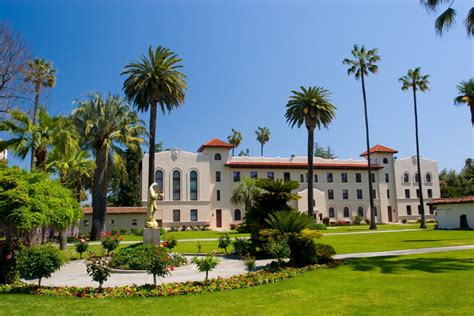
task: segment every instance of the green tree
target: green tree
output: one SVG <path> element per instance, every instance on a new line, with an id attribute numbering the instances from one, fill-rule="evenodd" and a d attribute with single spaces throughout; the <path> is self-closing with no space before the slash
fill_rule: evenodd
<path id="1" fill-rule="evenodd" d="M 264 127 L 258 127 L 256 131 L 255 132 L 257 137 L 257 141 L 261 144 L 261 155 L 263 158 L 263 150 L 264 144 L 268 142 L 270 139 L 270 131 L 268 128 Z"/>
<path id="2" fill-rule="evenodd" d="M 140 146 L 137 146 L 133 149 L 127 148 L 124 159 L 127 176 L 126 179 L 120 179 L 118 188 L 117 201 L 117 206 L 139 206 L 142 204 L 141 197 L 141 187 L 140 178 L 142 158 L 143 156 Z"/>
<path id="3" fill-rule="evenodd" d="M 314 146 L 315 148 L 315 152 L 314 156 L 317 157 L 327 159 L 333 159 L 337 158 L 329 145 L 326 149 L 323 147 L 319 145 L 320 144 L 316 142 Z"/>
<path id="4" fill-rule="evenodd" d="M 213 255 L 208 255 L 206 256 L 201 258 L 197 257 L 194 257 L 191 262 L 197 266 L 199 272 L 206 272 L 205 281 L 209 280 L 208 279 L 208 275 L 209 271 L 212 271 L 220 263 L 220 259 L 216 257 Z"/>
<path id="5" fill-rule="evenodd" d="M 34 279 L 38 278 L 38 286 L 41 286 L 41 279 L 50 277 L 52 273 L 59 269 L 65 262 L 65 260 L 58 248 L 57 248 L 52 245 L 35 245 L 37 246 L 25 247 L 22 248 L 17 258 L 17 266 L 21 277 L 28 279 Z"/>
<path id="6" fill-rule="evenodd" d="M 128 98 L 139 111 L 144 112 L 150 110 L 149 129 L 149 143 L 148 186 L 154 182 L 155 164 L 155 153 L 157 109 L 159 105 L 163 113 L 167 110 L 168 112 L 184 103 L 185 93 L 187 89 L 186 76 L 180 71 L 182 59 L 168 49 L 160 46 L 154 52 L 150 45 L 148 53 L 148 56 L 142 55 L 139 61 L 126 65 L 122 75 L 128 76 L 123 85 L 123 90 Z"/>
<path id="7" fill-rule="evenodd" d="M 228 138 L 229 143 L 234 146 L 232 149 L 232 156 L 234 156 L 234 152 L 237 147 L 239 146 L 243 139 L 242 133 L 239 131 L 232 128 L 231 133 L 232 131 L 232 135 L 229 135 Z"/>
<path id="8" fill-rule="evenodd" d="M 234 190 L 232 194 L 231 202 L 236 205 L 244 205 L 244 214 L 251 208 L 254 201 L 260 192 L 260 189 L 257 187 L 255 179 L 247 178 L 242 178 L 238 186 Z"/>
<path id="9" fill-rule="evenodd" d="M 416 153 L 417 157 L 417 162 L 418 182 L 420 195 L 419 196 L 419 211 L 421 219 L 420 222 L 420 228 L 426 228 L 422 186 L 423 178 L 421 170 L 419 147 L 418 122 L 417 102 L 416 93 L 417 89 L 418 91 L 425 92 L 429 90 L 429 75 L 421 75 L 421 69 L 422 68 L 418 67 L 414 69 L 409 69 L 406 75 L 402 76 L 399 80 L 402 84 L 401 90 L 405 91 L 411 89 L 413 93 L 413 99 L 415 122 Z"/>
<path id="10" fill-rule="evenodd" d="M 454 100 L 455 105 L 460 105 L 465 104 L 470 108 L 471 116 L 471 123 L 473 128 L 474 126 L 474 79 L 472 78 L 467 81 L 462 81 L 458 86 L 457 84 L 457 89 L 459 94 Z"/>
<path id="11" fill-rule="evenodd" d="M 329 99 L 331 94 L 329 91 L 321 87 L 311 87 L 307 88 L 301 87 L 301 92 L 297 91 L 293 91 L 286 106 L 287 110 L 285 115 L 287 123 L 293 128 L 296 125 L 299 129 L 304 123 L 308 133 L 307 141 L 308 176 L 307 178 L 308 190 L 308 213 L 312 218 L 314 215 L 314 208 L 313 204 L 314 196 L 313 188 L 314 184 L 313 182 L 314 168 L 313 162 L 314 148 L 314 132 L 315 128 L 321 129 L 321 127 L 327 128 L 335 116 L 336 108 Z"/>
<path id="12" fill-rule="evenodd" d="M 92 193 L 93 220 L 91 232 L 91 240 L 97 240 L 104 230 L 106 210 L 108 185 L 110 180 L 109 175 L 110 166 L 117 162 L 119 156 L 123 151 L 119 145 L 126 145 L 132 148 L 138 144 L 143 142 L 142 135 L 146 134 L 143 123 L 123 99 L 117 96 L 109 95 L 105 98 L 98 93 L 88 95 L 87 99 L 82 101 L 76 101 L 78 108 L 73 111 L 73 118 L 74 122 L 82 141 L 82 148 L 90 150 L 95 157 L 95 169 L 93 178 Z"/>
<path id="13" fill-rule="evenodd" d="M 365 122 L 367 152 L 369 188 L 369 199 L 371 219 L 370 224 L 370 230 L 377 229 L 375 221 L 375 215 L 373 198 L 372 180 L 372 175 L 370 145 L 370 139 L 368 114 L 365 83 L 365 77 L 369 75 L 369 72 L 374 74 L 378 73 L 378 68 L 377 63 L 381 60 L 377 49 L 366 50 L 364 46 L 360 47 L 355 44 L 353 49 L 351 52 L 354 59 L 349 59 L 347 58 L 343 60 L 343 64 L 350 66 L 347 71 L 348 75 L 354 74 L 356 80 L 361 80 L 361 84 L 363 97 Z"/>
<path id="14" fill-rule="evenodd" d="M 34 91 L 34 102 L 33 121 L 33 125 L 37 125 L 38 118 L 40 106 L 40 100 L 41 92 L 42 88 L 53 88 L 56 83 L 56 70 L 53 66 L 52 63 L 45 60 L 36 58 L 28 62 L 27 67 L 25 71 L 25 81 L 31 83 L 33 87 Z M 31 168 L 33 168 L 36 157 L 35 152 L 35 142 L 33 142 L 32 152 L 31 159 Z"/>
<path id="15" fill-rule="evenodd" d="M 424 5 L 428 12 L 432 13 L 436 13 L 438 9 L 445 3 L 449 3 L 448 7 L 436 18 L 435 23 L 435 29 L 437 34 L 441 35 L 451 27 L 455 23 L 457 11 L 453 8 L 454 0 L 421 0 L 420 2 Z M 468 36 L 472 36 L 474 33 L 474 8 L 471 8 L 468 13 L 464 21 L 464 23 Z"/>

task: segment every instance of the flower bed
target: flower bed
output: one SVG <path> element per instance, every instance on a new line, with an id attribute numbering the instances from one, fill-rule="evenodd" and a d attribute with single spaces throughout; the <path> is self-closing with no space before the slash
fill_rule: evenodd
<path id="1" fill-rule="evenodd" d="M 321 268 L 332 267 L 339 264 L 337 261 L 327 265 L 312 265 L 300 268 L 295 268 L 289 267 L 277 271 L 263 270 L 247 274 L 237 275 L 225 279 L 221 277 L 201 282 L 194 282 L 190 281 L 181 283 L 171 283 L 159 285 L 155 287 L 152 285 L 115 287 L 103 288 L 100 292 L 97 288 L 89 287 L 40 287 L 26 284 L 6 285 L 0 286 L 0 293 L 22 293 L 46 296 L 57 296 L 87 298 L 108 298 L 131 297 L 155 297 L 181 295 L 207 293 L 246 288 L 267 284 L 274 283 L 297 276 L 303 273 Z"/>

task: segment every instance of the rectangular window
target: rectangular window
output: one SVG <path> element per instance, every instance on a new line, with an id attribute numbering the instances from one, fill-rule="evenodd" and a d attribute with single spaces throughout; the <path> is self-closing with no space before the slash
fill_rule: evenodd
<path id="1" fill-rule="evenodd" d="M 405 189 L 405 198 L 410 198 L 410 190 L 409 189 Z"/>
<path id="2" fill-rule="evenodd" d="M 318 175 L 316 174 L 314 174 L 314 182 L 318 182 Z"/>
<path id="3" fill-rule="evenodd" d="M 363 191 L 362 189 L 358 189 L 357 192 L 357 199 L 363 199 Z"/>
<path id="4" fill-rule="evenodd" d="M 406 207 L 407 215 L 412 215 L 412 212 L 411 205 L 407 205 Z"/>
<path id="5" fill-rule="evenodd" d="M 221 194 L 220 190 L 218 190 L 216 191 L 217 197 L 217 201 L 220 201 L 221 197 L 221 196 L 220 192 Z"/>
<path id="6" fill-rule="evenodd" d="M 387 198 L 390 199 L 390 191 L 391 190 L 387 189 Z"/>
<path id="7" fill-rule="evenodd" d="M 138 224 L 138 223 L 137 219 L 133 219 L 132 222 L 132 226 L 137 226 Z"/>
<path id="8" fill-rule="evenodd" d="M 173 221 L 175 222 L 179 222 L 180 220 L 180 210 L 173 210 Z"/>
<path id="9" fill-rule="evenodd" d="M 274 177 L 274 172 L 267 172 L 267 177 L 268 179 L 272 179 L 273 181 Z"/>
<path id="10" fill-rule="evenodd" d="M 190 212 L 190 220 L 193 221 L 198 221 L 198 210 L 196 209 L 191 209 Z"/>
<path id="11" fill-rule="evenodd" d="M 89 220 L 84 220 L 84 226 L 89 226 Z"/>
<path id="12" fill-rule="evenodd" d="M 349 194 L 347 189 L 343 189 L 342 192 L 343 199 L 349 199 Z"/>
<path id="13" fill-rule="evenodd" d="M 371 178 L 373 183 L 374 183 L 376 178 L 375 179 L 375 174 L 373 173 L 371 173 Z"/>
<path id="14" fill-rule="evenodd" d="M 221 182 L 221 173 L 220 171 L 216 171 L 215 178 L 216 178 L 215 181 L 217 182 Z"/>
<path id="15" fill-rule="evenodd" d="M 375 189 L 374 189 L 372 194 L 374 199 L 376 199 L 377 198 L 376 191 Z"/>
<path id="16" fill-rule="evenodd" d="M 345 183 L 348 181 L 347 174 L 348 173 L 341 173 L 341 180 L 344 184 Z"/>
<path id="17" fill-rule="evenodd" d="M 333 181 L 333 174 L 331 173 L 327 173 L 327 182 L 332 183 Z"/>
<path id="18" fill-rule="evenodd" d="M 328 190 L 328 199 L 330 199 L 330 200 L 334 199 L 334 194 L 333 190 Z"/>
<path id="19" fill-rule="evenodd" d="M 258 177 L 258 173 L 254 171 L 250 172 L 250 178 L 253 179 L 257 179 Z"/>
<path id="20" fill-rule="evenodd" d="M 291 179 L 290 172 L 284 172 L 284 181 L 290 181 Z"/>
<path id="21" fill-rule="evenodd" d="M 304 181 L 304 175 L 302 174 L 300 174 L 300 182 L 303 183 Z"/>
<path id="22" fill-rule="evenodd" d="M 233 182 L 240 182 L 240 172 L 238 171 L 234 171 L 233 174 Z"/>
<path id="23" fill-rule="evenodd" d="M 356 173 L 356 181 L 357 183 L 361 183 L 362 181 L 362 177 L 361 173 Z"/>
<path id="24" fill-rule="evenodd" d="M 432 190 L 433 189 L 428 189 L 427 192 L 429 198 L 432 198 L 433 197 Z"/>
<path id="25" fill-rule="evenodd" d="M 418 189 L 416 189 L 416 194 L 417 198 L 420 198 L 420 190 Z"/>
<path id="26" fill-rule="evenodd" d="M 385 173 L 385 182 L 388 183 L 389 183 L 389 174 L 387 173 Z"/>
<path id="27" fill-rule="evenodd" d="M 110 219 L 112 220 L 109 220 L 109 224 L 110 226 L 114 226 L 115 222 L 114 223 L 114 219 Z"/>

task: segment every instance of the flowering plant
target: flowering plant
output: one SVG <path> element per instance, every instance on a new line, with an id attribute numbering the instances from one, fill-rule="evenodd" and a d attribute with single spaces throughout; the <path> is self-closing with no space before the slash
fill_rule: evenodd
<path id="1" fill-rule="evenodd" d="M 165 277 L 171 273 L 169 272 L 174 270 L 174 268 L 171 264 L 171 262 L 168 251 L 164 248 L 158 246 L 154 246 L 152 252 L 147 255 L 146 262 L 146 269 L 148 273 L 153 275 L 154 286 L 156 287 L 157 283 L 157 277 Z"/>
<path id="2" fill-rule="evenodd" d="M 115 234 L 113 234 L 109 231 L 101 236 L 101 244 L 104 249 L 107 250 L 107 255 L 112 251 L 118 248 L 120 241 L 124 239 L 122 238 L 121 238 L 119 233 Z"/>
<path id="3" fill-rule="evenodd" d="M 80 256 L 80 259 L 82 259 L 83 253 L 87 251 L 89 245 L 88 244 L 86 240 L 82 235 L 80 238 L 76 240 L 75 246 L 76 252 L 78 252 Z"/>

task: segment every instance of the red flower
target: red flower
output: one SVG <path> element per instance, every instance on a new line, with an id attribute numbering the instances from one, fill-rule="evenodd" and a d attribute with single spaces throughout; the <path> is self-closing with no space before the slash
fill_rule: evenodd
<path id="1" fill-rule="evenodd" d="M 6 256 L 6 260 L 9 261 L 7 260 L 11 260 L 12 256 L 12 253 L 8 253 Z"/>
<path id="2" fill-rule="evenodd" d="M 173 271 L 174 271 L 174 267 L 170 267 L 170 270 Z"/>

